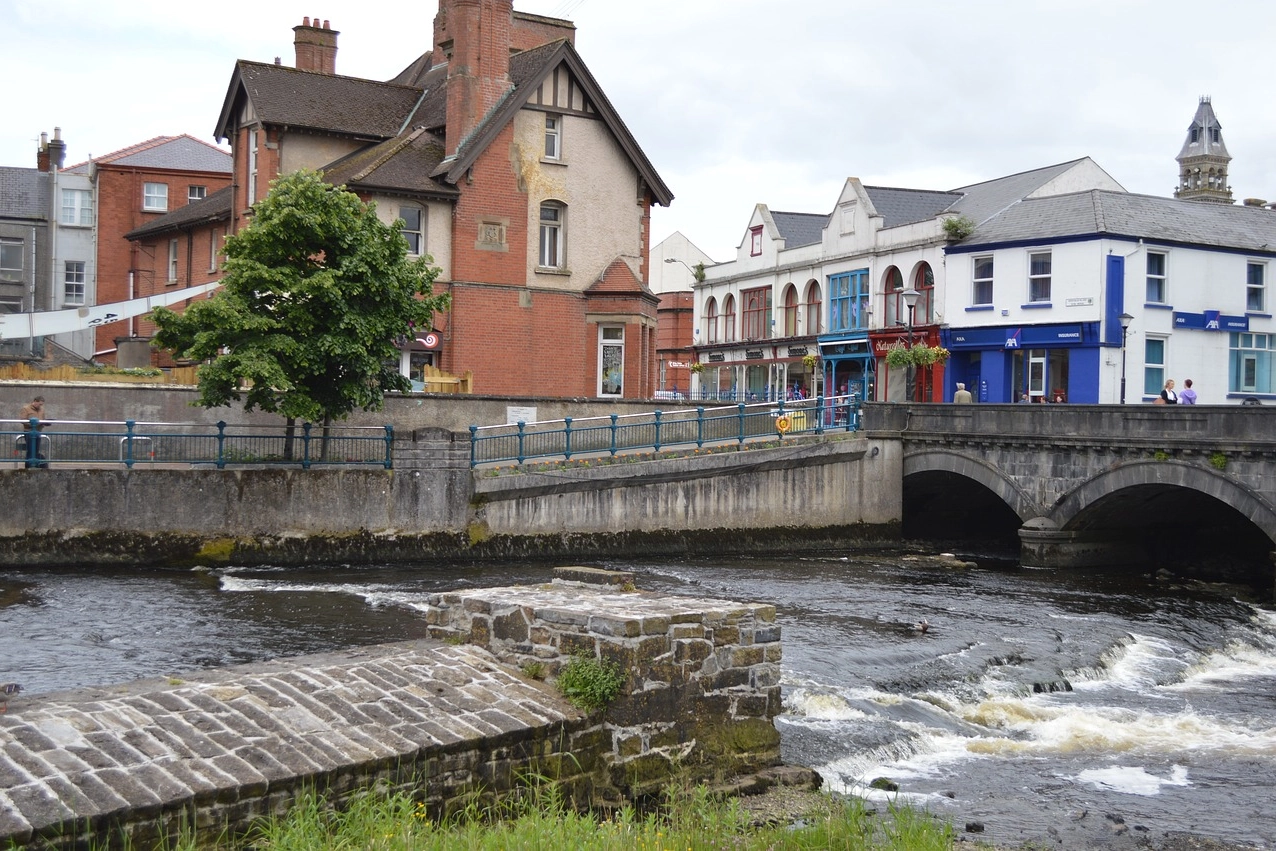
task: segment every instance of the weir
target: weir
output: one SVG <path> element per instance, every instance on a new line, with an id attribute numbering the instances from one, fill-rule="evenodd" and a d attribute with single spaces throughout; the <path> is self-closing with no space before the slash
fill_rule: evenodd
<path id="1" fill-rule="evenodd" d="M 399 643 L 228 668 L 104 688 L 15 698 L 0 719 L 0 843 L 66 849 L 127 838 L 142 848 L 185 833 L 206 840 L 243 833 L 256 818 L 283 813 L 302 791 L 312 790 L 337 804 L 362 789 L 409 793 L 437 815 L 502 796 L 529 775 L 558 781 L 576 806 L 609 806 L 655 793 L 672 779 L 719 780 L 758 773 L 779 762 L 780 636 L 773 606 L 712 599 L 670 597 L 634 590 L 631 575 L 563 567 L 552 584 L 434 594 L 423 614 L 438 639 Z M 587 714 L 567 703 L 549 683 L 562 665 L 578 655 L 614 662 L 626 679 L 620 698 L 604 710 Z"/>

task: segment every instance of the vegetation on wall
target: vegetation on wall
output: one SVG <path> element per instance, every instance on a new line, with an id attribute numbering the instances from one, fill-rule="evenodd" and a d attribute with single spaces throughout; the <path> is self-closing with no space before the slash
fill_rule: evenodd
<path id="1" fill-rule="evenodd" d="M 942 226 L 948 239 L 952 241 L 957 241 L 967 238 L 975 229 L 976 223 L 966 215 L 947 218 L 943 221 Z"/>

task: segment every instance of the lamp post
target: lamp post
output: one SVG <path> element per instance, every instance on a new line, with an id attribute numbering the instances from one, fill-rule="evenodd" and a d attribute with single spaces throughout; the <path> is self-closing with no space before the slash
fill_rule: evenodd
<path id="1" fill-rule="evenodd" d="M 1134 317 L 1124 312 L 1117 317 L 1122 331 L 1121 348 L 1120 404 L 1124 405 L 1126 401 L 1126 342 L 1129 327 Z"/>
<path id="2" fill-rule="evenodd" d="M 902 291 L 902 296 L 906 304 L 907 310 L 907 348 L 911 350 L 914 342 L 913 334 L 914 311 L 920 294 L 914 286 Z M 915 367 L 910 358 L 906 371 L 906 395 L 909 402 L 915 401 Z"/>

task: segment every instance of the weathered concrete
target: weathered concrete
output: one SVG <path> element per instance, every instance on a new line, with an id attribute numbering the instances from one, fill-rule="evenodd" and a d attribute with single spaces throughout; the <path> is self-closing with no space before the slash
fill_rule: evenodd
<path id="1" fill-rule="evenodd" d="M 503 794 L 531 773 L 558 781 L 576 804 L 611 805 L 656 791 L 675 777 L 726 779 L 778 763 L 780 629 L 772 606 L 708 599 L 669 598 L 614 584 L 596 586 L 558 582 L 535 588 L 500 588 L 436 595 L 424 611 L 436 634 L 475 642 L 463 647 L 432 641 L 403 643 L 218 670 L 107 688 L 14 699 L 0 719 L 0 842 L 66 849 L 128 836 L 141 848 L 184 828 L 206 838 L 241 832 L 257 817 L 283 812 L 301 791 L 312 789 L 335 803 L 368 786 L 411 794 L 437 814 Z M 512 667 L 552 678 L 565 659 L 579 653 L 617 662 L 627 680 L 621 697 L 607 709 L 589 716 L 570 706 L 551 687 Z"/>

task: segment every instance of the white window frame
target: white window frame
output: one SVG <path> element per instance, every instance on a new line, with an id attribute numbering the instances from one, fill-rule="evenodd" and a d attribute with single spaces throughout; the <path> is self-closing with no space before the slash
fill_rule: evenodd
<path id="1" fill-rule="evenodd" d="M 61 206 L 59 223 L 64 226 L 71 226 L 85 227 L 93 225 L 92 194 L 89 190 L 69 189 L 61 189 Z"/>
<path id="2" fill-rule="evenodd" d="M 995 262 L 994 255 L 980 255 L 972 257 L 972 306 L 990 306 L 994 304 L 994 288 Z M 986 277 L 981 277 L 981 265 L 986 261 L 987 265 Z M 980 288 L 986 286 L 987 292 L 986 298 L 981 298 Z"/>
<path id="3" fill-rule="evenodd" d="M 625 352 L 624 325 L 599 325 L 598 338 L 598 372 L 597 392 L 600 397 L 619 398 L 624 396 L 624 356 Z M 608 375 L 608 364 L 615 361 L 618 356 L 618 374 Z M 609 354 L 608 349 L 619 350 Z"/>
<path id="4" fill-rule="evenodd" d="M 143 211 L 164 212 L 168 210 L 168 184 L 159 182 L 145 182 L 143 188 Z"/>
<path id="5" fill-rule="evenodd" d="M 1147 303 L 1160 304 L 1168 304 L 1168 286 L 1167 282 L 1168 254 L 1163 252 L 1148 251 L 1146 262 L 1146 278 L 1145 299 Z M 1154 257 L 1159 260 L 1159 269 L 1153 269 Z"/>
<path id="6" fill-rule="evenodd" d="M 545 122 L 545 146 L 544 155 L 545 159 L 559 161 L 562 157 L 562 142 L 563 116 L 552 113 L 546 113 Z"/>
<path id="7" fill-rule="evenodd" d="M 207 187 L 203 185 L 188 185 L 188 203 L 204 200 L 207 196 Z"/>
<path id="8" fill-rule="evenodd" d="M 1144 397 L 1156 397 L 1163 388 L 1166 377 L 1169 373 L 1168 365 L 1170 342 L 1169 337 L 1156 335 L 1146 335 L 1144 343 Z M 1157 362 L 1150 359 L 1148 351 L 1148 345 L 1154 342 L 1161 342 L 1161 360 Z M 1153 383 L 1148 381 L 1149 375 L 1154 369 L 1158 377 Z"/>
<path id="9" fill-rule="evenodd" d="M 256 187 L 258 171 L 258 151 L 259 131 L 251 128 L 248 132 L 248 143 L 247 182 L 246 197 L 247 203 L 250 207 L 256 200 Z"/>
<path id="10" fill-rule="evenodd" d="M 1266 263 L 1259 261 L 1249 260 L 1247 264 L 1246 289 L 1246 312 L 1265 312 L 1267 307 L 1265 282 L 1266 278 Z"/>
<path id="11" fill-rule="evenodd" d="M 168 253 L 168 259 L 167 282 L 171 284 L 177 282 L 178 278 L 178 239 L 174 238 L 169 240 Z"/>
<path id="12" fill-rule="evenodd" d="M 422 256 L 426 254 L 426 209 L 416 205 L 404 205 L 399 207 L 399 218 L 405 222 L 401 232 L 408 244 L 408 254 L 415 256 Z M 410 219 L 411 214 L 415 214 L 415 227 Z"/>
<path id="13" fill-rule="evenodd" d="M 12 283 L 22 283 L 24 278 L 25 243 L 23 239 L 9 238 L 0 238 L 0 281 Z M 7 257 L 8 265 L 4 265 Z M 13 262 L 16 257 L 16 266 Z"/>
<path id="14" fill-rule="evenodd" d="M 87 265 L 85 261 L 64 261 L 64 287 L 63 304 L 78 306 L 85 304 L 87 284 Z"/>
<path id="15" fill-rule="evenodd" d="M 565 269 L 565 244 L 566 206 L 558 202 L 545 201 L 539 206 L 539 244 L 538 267 L 546 269 Z M 547 219 L 549 213 L 554 214 Z"/>
<path id="16" fill-rule="evenodd" d="M 1048 251 L 1028 252 L 1028 299 L 1029 303 L 1051 303 L 1052 267 L 1052 252 Z M 1034 260 L 1044 257 L 1047 265 L 1047 271 L 1043 273 L 1033 273 Z"/>

